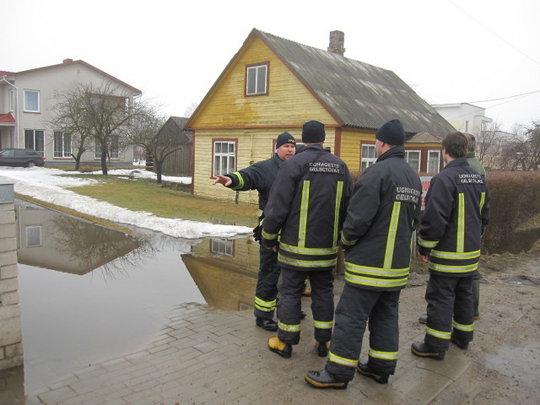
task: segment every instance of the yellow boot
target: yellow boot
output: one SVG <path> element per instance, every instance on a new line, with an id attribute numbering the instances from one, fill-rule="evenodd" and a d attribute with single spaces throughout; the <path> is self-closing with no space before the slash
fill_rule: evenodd
<path id="1" fill-rule="evenodd" d="M 282 341 L 276 336 L 273 336 L 268 339 L 268 347 L 271 351 L 276 353 L 282 357 L 285 358 L 290 358 L 292 354 L 292 346 Z"/>

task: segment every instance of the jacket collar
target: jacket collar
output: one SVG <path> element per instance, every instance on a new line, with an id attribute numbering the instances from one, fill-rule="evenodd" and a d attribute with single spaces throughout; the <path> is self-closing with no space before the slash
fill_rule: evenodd
<path id="1" fill-rule="evenodd" d="M 446 168 L 451 167 L 464 166 L 468 166 L 468 163 L 465 157 L 461 158 L 457 158 L 453 160 L 444 167 Z"/>
<path id="2" fill-rule="evenodd" d="M 405 154 L 405 150 L 403 146 L 395 146 L 390 149 L 377 158 L 377 162 L 379 162 L 393 157 L 404 158 Z"/>
<path id="3" fill-rule="evenodd" d="M 305 147 L 300 153 L 301 153 L 306 150 L 311 149 L 322 151 L 325 150 L 322 145 L 323 144 L 312 144 L 310 145 Z"/>

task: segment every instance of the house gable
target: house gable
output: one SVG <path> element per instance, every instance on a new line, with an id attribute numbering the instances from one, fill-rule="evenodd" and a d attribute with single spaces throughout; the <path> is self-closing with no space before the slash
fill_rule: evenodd
<path id="1" fill-rule="evenodd" d="M 230 128 L 299 127 L 308 119 L 315 119 L 325 123 L 328 127 L 339 125 L 332 116 L 288 67 L 264 42 L 254 30 L 209 92 L 187 125 L 192 129 Z M 246 67 L 250 65 L 268 63 L 268 83 L 267 94 L 258 96 L 245 96 Z"/>

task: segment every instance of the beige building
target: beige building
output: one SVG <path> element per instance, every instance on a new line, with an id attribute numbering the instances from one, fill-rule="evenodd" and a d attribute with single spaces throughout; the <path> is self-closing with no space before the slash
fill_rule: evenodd
<path id="1" fill-rule="evenodd" d="M 57 95 L 80 85 L 92 85 L 97 87 L 107 84 L 112 90 L 114 96 L 125 97 L 127 103 L 133 103 L 133 98 L 141 95 L 141 91 L 89 64 L 81 60 L 65 59 L 62 63 L 18 72 L 0 71 L 0 149 L 9 148 L 28 148 L 42 152 L 47 165 L 73 164 L 71 135 L 62 133 L 55 128 L 53 120 L 54 116 L 53 109 Z M 133 157 L 133 148 L 120 149 L 113 144 L 111 152 L 111 164 L 131 162 Z M 81 162 L 93 164 L 99 162 L 100 157 L 96 155 L 95 145 L 92 139 L 89 150 L 82 156 Z"/>

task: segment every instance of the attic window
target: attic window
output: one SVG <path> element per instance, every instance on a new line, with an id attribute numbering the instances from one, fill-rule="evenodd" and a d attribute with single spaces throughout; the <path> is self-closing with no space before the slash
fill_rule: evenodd
<path id="1" fill-rule="evenodd" d="M 246 66 L 245 89 L 245 96 L 263 95 L 268 94 L 268 70 L 269 66 L 268 62 L 259 64 Z"/>

